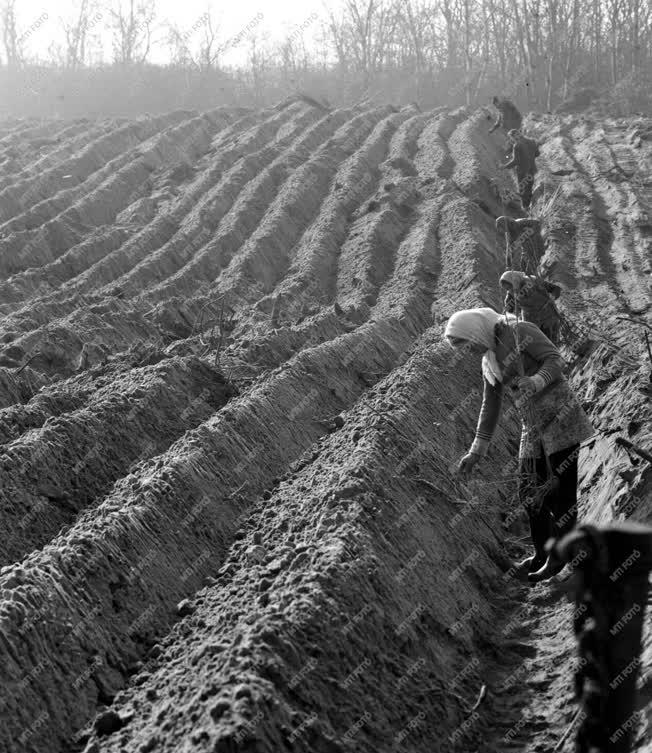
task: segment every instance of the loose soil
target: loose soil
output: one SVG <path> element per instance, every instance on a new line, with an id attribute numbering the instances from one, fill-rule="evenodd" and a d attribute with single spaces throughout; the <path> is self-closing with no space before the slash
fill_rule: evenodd
<path id="1" fill-rule="evenodd" d="M 511 172 L 500 170 L 506 138 L 478 111 L 360 106 L 326 112 L 301 99 L 267 111 L 225 108 L 116 121 L 44 122 L 36 135 L 30 122 L 0 126 L 0 496 L 4 546 L 0 548 L 0 750 L 10 753 L 245 752 L 498 753 L 573 749 L 572 735 L 557 747 L 576 711 L 572 696 L 575 647 L 565 573 L 532 589 L 508 577 L 510 559 L 526 554 L 527 532 L 515 499 L 514 459 L 519 426 L 506 414 L 487 459 L 470 481 L 462 484 L 452 470 L 472 439 L 479 404 L 480 370 L 476 356 L 457 357 L 441 340 L 445 319 L 457 308 L 501 304 L 498 283 L 505 252 L 493 222 L 499 214 L 521 215 L 507 193 L 515 191 Z M 628 121 L 529 115 L 524 126 L 542 145 L 531 213 L 542 219 L 546 265 L 565 288 L 560 301 L 567 320 L 587 334 L 582 354 L 565 347 L 571 381 L 598 430 L 580 453 L 580 517 L 586 521 L 652 520 L 652 468 L 614 443 L 618 435 L 651 450 L 650 362 L 638 318 L 651 322 L 652 143 L 632 140 Z M 645 626 L 637 753 L 652 753 L 652 618 Z"/>

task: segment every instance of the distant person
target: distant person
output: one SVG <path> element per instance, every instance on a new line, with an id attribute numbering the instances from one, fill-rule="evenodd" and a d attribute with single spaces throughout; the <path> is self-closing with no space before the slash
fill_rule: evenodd
<path id="1" fill-rule="evenodd" d="M 522 122 L 522 115 L 511 101 L 505 98 L 501 98 L 494 96 L 492 101 L 494 106 L 498 112 L 498 116 L 496 121 L 488 133 L 491 133 L 501 126 L 507 132 L 513 129 L 521 130 Z"/>
<path id="2" fill-rule="evenodd" d="M 559 338 L 561 319 L 559 312 L 554 302 L 559 297 L 561 290 L 560 286 L 536 276 L 528 275 L 520 271 L 508 270 L 500 278 L 500 284 L 505 294 L 504 307 L 507 312 L 522 315 L 523 320 L 535 324 L 553 344 L 559 345 Z"/>
<path id="3" fill-rule="evenodd" d="M 557 106 L 554 110 L 554 114 L 563 114 L 578 113 L 590 107 L 593 102 L 599 98 L 599 94 L 597 90 L 591 87 L 585 87 L 575 91 Z"/>
<path id="4" fill-rule="evenodd" d="M 515 317 L 502 315 L 489 308 L 477 308 L 456 312 L 448 319 L 444 335 L 454 348 L 468 347 L 472 353 L 482 354 L 483 399 L 474 440 L 469 451 L 460 461 L 457 471 L 465 477 L 485 455 L 499 420 L 506 387 L 516 392 L 516 406 L 523 423 L 519 453 L 519 499 L 528 512 L 534 555 L 515 565 L 515 572 L 527 572 L 529 581 L 546 580 L 564 567 L 547 556 L 545 545 L 549 538 L 562 536 L 573 528 L 577 519 L 577 465 L 580 443 L 593 434 L 593 428 L 563 374 L 564 360 L 554 344 L 531 322 L 516 322 Z"/>
<path id="5" fill-rule="evenodd" d="M 499 216 L 494 223 L 498 233 L 507 235 L 507 268 L 519 270 L 528 274 L 536 274 L 538 266 L 545 252 L 543 239 L 541 233 L 541 221 L 534 218 L 519 218 L 515 219 L 507 216 Z"/>
<path id="6" fill-rule="evenodd" d="M 537 170 L 536 159 L 540 154 L 539 147 L 536 141 L 525 136 L 516 129 L 512 129 L 507 133 L 513 145 L 511 158 L 503 167 L 507 169 L 516 168 L 518 189 L 524 209 L 530 206 L 535 175 Z"/>

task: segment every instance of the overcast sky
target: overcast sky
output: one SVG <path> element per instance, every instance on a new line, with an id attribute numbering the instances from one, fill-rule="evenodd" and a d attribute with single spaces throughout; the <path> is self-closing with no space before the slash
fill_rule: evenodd
<path id="1" fill-rule="evenodd" d="M 217 0 L 156 0 L 159 28 L 154 36 L 160 43 L 154 46 L 149 59 L 153 62 L 166 62 L 170 53 L 165 43 L 167 21 L 179 26 L 183 32 L 189 32 L 191 40 L 198 40 L 201 32 L 192 30 L 208 7 L 212 7 L 212 16 L 222 22 L 221 41 L 236 40 L 221 60 L 228 64 L 237 64 L 242 61 L 245 54 L 246 45 L 244 32 L 247 28 L 254 29 L 272 42 L 283 38 L 300 27 L 308 41 L 316 31 L 318 26 L 311 17 L 314 12 L 324 17 L 326 4 L 332 7 L 339 6 L 339 0 L 235 0 L 228 2 Z M 25 50 L 29 56 L 37 56 L 42 59 L 49 57 L 48 51 L 52 44 L 64 41 L 60 18 L 73 16 L 80 0 L 19 0 L 17 5 L 20 34 L 24 35 Z M 104 27 L 108 15 L 105 11 L 94 27 L 96 32 L 101 32 L 107 62 L 110 58 L 110 42 Z M 120 0 L 99 0 L 100 8 L 109 2 L 116 3 Z M 127 0 L 122 0 L 123 6 L 127 8 Z"/>

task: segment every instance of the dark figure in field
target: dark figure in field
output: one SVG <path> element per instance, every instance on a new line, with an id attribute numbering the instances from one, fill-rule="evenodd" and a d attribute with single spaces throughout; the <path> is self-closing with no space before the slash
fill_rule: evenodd
<path id="1" fill-rule="evenodd" d="M 652 566 L 652 527 L 626 521 L 611 523 L 601 528 L 586 523 L 555 543 L 550 549 L 561 560 L 572 564 L 575 571 L 574 584 L 575 608 L 573 616 L 573 629 L 578 643 L 579 661 L 576 665 L 574 683 L 577 698 L 581 700 L 584 712 L 577 730 L 574 750 L 578 753 L 597 751 L 604 753 L 624 753 L 635 750 L 634 742 L 638 731 L 636 719 L 644 701 L 644 690 L 639 694 L 639 674 L 645 665 L 642 645 L 648 601 L 648 581 Z"/>
<path id="2" fill-rule="evenodd" d="M 536 158 L 540 154 L 537 142 L 525 136 L 513 128 L 507 133 L 513 145 L 511 158 L 503 167 L 507 169 L 516 167 L 517 182 L 522 204 L 525 209 L 529 208 L 531 200 L 535 174 L 537 170 L 536 165 Z"/>
<path id="3" fill-rule="evenodd" d="M 523 423 L 519 451 L 519 499 L 528 512 L 534 555 L 515 565 L 514 572 L 527 572 L 531 582 L 547 579 L 561 570 L 564 565 L 549 558 L 545 546 L 549 538 L 556 538 L 569 532 L 575 525 L 577 518 L 576 492 L 579 445 L 594 433 L 594 429 L 563 374 L 564 360 L 555 345 L 533 323 L 517 321 L 513 316 L 500 314 L 489 308 L 478 308 L 458 312 L 449 318 L 444 334 L 453 348 L 467 348 L 470 352 L 482 354 L 483 399 L 474 440 L 468 452 L 459 463 L 458 472 L 465 477 L 486 454 L 502 411 L 503 397 L 508 391 L 515 395 L 515 405 Z"/>
<path id="4" fill-rule="evenodd" d="M 541 278 L 518 271 L 506 271 L 501 277 L 499 282 L 505 294 L 504 305 L 506 311 L 521 316 L 523 320 L 535 324 L 553 344 L 559 345 L 559 336 L 561 320 L 559 312 L 554 302 L 560 296 L 561 288 L 557 285 Z"/>
<path id="5" fill-rule="evenodd" d="M 491 133 L 499 127 L 501 127 L 507 132 L 512 129 L 520 130 L 522 123 L 522 117 L 520 113 L 513 103 L 507 99 L 493 96 L 493 104 L 498 111 L 498 116 L 496 121 L 489 132 Z"/>
<path id="6" fill-rule="evenodd" d="M 531 218 L 523 218 L 515 219 L 505 216 L 499 216 L 494 223 L 499 234 L 508 234 L 507 265 L 508 269 L 516 269 L 531 275 L 535 274 L 539 263 L 545 251 L 541 232 L 541 224 L 539 220 Z"/>
<path id="7" fill-rule="evenodd" d="M 554 113 L 561 114 L 578 113 L 588 108 L 595 100 L 599 98 L 599 93 L 594 89 L 590 87 L 586 87 L 578 90 L 565 99 L 560 105 L 555 108 Z"/>

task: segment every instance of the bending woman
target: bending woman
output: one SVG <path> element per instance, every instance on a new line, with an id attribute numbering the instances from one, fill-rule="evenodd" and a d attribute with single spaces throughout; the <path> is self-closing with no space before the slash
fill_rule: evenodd
<path id="1" fill-rule="evenodd" d="M 465 476 L 485 456 L 500 416 L 505 388 L 516 391 L 516 406 L 522 421 L 522 431 L 519 452 L 519 499 L 528 512 L 534 555 L 518 564 L 517 569 L 527 569 L 530 581 L 545 580 L 561 570 L 548 559 L 545 552 L 547 538 L 563 535 L 574 527 L 577 519 L 576 489 L 577 485 L 577 462 L 580 443 L 593 434 L 593 427 L 562 373 L 564 361 L 556 347 L 534 323 L 516 321 L 513 316 L 503 316 L 488 307 L 458 311 L 448 321 L 444 334 L 454 348 L 468 347 L 472 352 L 482 353 L 483 400 L 474 440 L 470 450 L 460 461 L 458 471 Z"/>

